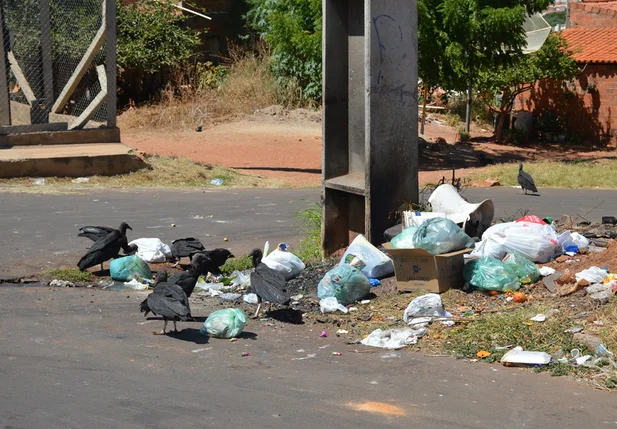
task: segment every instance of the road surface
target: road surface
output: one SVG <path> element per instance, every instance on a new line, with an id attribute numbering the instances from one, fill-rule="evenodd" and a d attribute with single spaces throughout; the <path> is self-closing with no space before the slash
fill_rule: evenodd
<path id="1" fill-rule="evenodd" d="M 163 325 L 160 320 L 146 321 L 136 309 L 145 292 L 116 292 L 93 289 L 60 289 L 0 286 L 0 429 L 77 429 L 262 428 L 303 429 L 326 428 L 421 428 L 426 429 L 461 428 L 616 428 L 615 396 L 568 380 L 517 368 L 432 357 L 404 350 L 395 352 L 369 349 L 375 353 L 356 353 L 352 350 L 368 350 L 362 346 L 349 346 L 332 332 L 320 339 L 321 325 L 288 325 L 274 321 L 249 321 L 244 337 L 236 342 L 200 336 L 200 323 L 178 323 L 185 330 L 174 336 L 155 336 L 150 333 Z"/>
<path id="2" fill-rule="evenodd" d="M 0 229 L 0 279 L 18 278 L 37 273 L 41 270 L 62 265 L 73 267 L 90 245 L 89 240 L 76 237 L 78 228 L 87 224 L 115 226 L 126 220 L 134 229 L 128 233 L 129 238 L 156 237 L 168 242 L 177 238 L 194 236 L 200 239 L 206 247 L 230 247 L 237 255 L 256 247 L 262 247 L 265 240 L 276 242 L 284 241 L 298 245 L 301 236 L 296 218 L 296 212 L 320 200 L 320 189 L 306 189 L 194 190 L 97 190 L 82 194 L 63 194 L 59 195 L 0 193 L 2 225 Z M 615 191 L 586 190 L 542 190 L 542 196 L 524 196 L 518 188 L 470 188 L 463 193 L 470 201 L 477 202 L 490 197 L 496 205 L 496 218 L 518 216 L 525 212 L 557 219 L 563 214 L 578 215 L 598 222 L 603 215 L 617 215 L 617 200 Z"/>

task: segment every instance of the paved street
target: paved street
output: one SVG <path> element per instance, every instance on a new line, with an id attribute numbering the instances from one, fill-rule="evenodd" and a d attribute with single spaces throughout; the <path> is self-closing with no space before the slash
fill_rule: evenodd
<path id="1" fill-rule="evenodd" d="M 298 244 L 300 238 L 295 217 L 298 210 L 319 200 L 320 189 L 252 189 L 245 190 L 98 190 L 83 194 L 48 195 L 0 193 L 1 220 L 0 237 L 0 278 L 15 278 L 38 273 L 41 269 L 62 265 L 73 266 L 90 245 L 89 240 L 76 237 L 78 228 L 87 224 L 116 226 L 125 220 L 133 227 L 128 238 L 157 237 L 168 242 L 177 238 L 194 236 L 202 240 L 206 247 L 229 247 L 238 254 L 262 245 L 265 240 Z M 518 188 L 469 188 L 463 194 L 472 201 L 478 202 L 485 198 L 493 199 L 496 209 L 496 217 L 513 216 L 522 211 L 557 219 L 563 214 L 580 215 L 598 222 L 603 215 L 617 215 L 617 193 L 613 191 L 587 190 L 542 190 L 542 196 L 523 196 Z"/>
<path id="2" fill-rule="evenodd" d="M 516 368 L 431 357 L 405 350 L 396 352 L 353 353 L 354 349 L 367 350 L 361 346 L 348 346 L 330 330 L 328 338 L 319 338 L 321 325 L 291 325 L 250 320 L 244 337 L 234 343 L 198 335 L 199 323 L 178 323 L 183 332 L 174 336 L 153 336 L 151 332 L 162 327 L 161 320 L 146 321 L 136 309 L 146 293 L 105 291 L 94 289 L 60 289 L 0 286 L 0 427 L 7 429 L 57 429 L 80 428 L 96 429 L 243 428 L 379 428 L 384 427 L 438 429 L 449 428 L 616 428 L 615 396 L 565 379 Z M 206 316 L 209 309 L 193 305 L 194 315 Z M 251 356 L 241 357 L 241 352 L 249 352 Z"/>

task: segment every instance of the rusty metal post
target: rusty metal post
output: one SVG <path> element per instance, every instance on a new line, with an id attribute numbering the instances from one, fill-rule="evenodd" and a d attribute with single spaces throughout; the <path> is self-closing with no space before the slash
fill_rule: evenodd
<path id="1" fill-rule="evenodd" d="M 324 197 L 322 241 L 324 253 L 329 254 L 347 245 L 359 234 L 364 234 L 373 244 L 381 244 L 385 230 L 397 221 L 396 213 L 403 204 L 418 201 L 418 181 L 417 140 L 418 136 L 417 77 L 417 0 L 323 0 L 323 187 Z"/>

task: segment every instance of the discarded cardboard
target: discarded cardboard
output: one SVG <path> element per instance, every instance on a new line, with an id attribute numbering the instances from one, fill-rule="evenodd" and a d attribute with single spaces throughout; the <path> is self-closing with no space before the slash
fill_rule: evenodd
<path id="1" fill-rule="evenodd" d="M 470 253 L 473 249 L 466 249 L 434 256 L 422 249 L 393 249 L 390 243 L 384 243 L 385 252 L 393 259 L 398 291 L 408 291 L 419 289 L 437 293 L 444 292 L 451 288 L 459 288 L 463 286 L 464 282 L 462 274 L 464 265 L 464 254 Z"/>

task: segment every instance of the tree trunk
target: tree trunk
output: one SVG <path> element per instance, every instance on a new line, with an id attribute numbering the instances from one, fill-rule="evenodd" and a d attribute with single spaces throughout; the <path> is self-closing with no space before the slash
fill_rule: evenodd
<path id="1" fill-rule="evenodd" d="M 499 117 L 497 127 L 495 131 L 495 137 L 497 142 L 501 142 L 502 140 L 503 128 L 505 121 L 505 113 L 501 111 L 498 113 Z"/>

